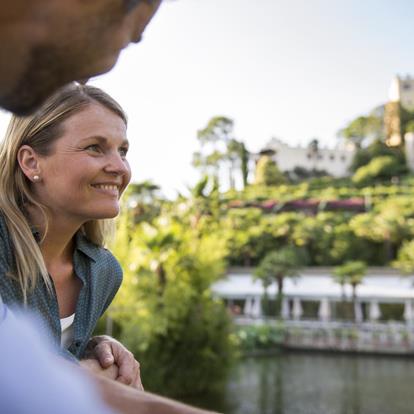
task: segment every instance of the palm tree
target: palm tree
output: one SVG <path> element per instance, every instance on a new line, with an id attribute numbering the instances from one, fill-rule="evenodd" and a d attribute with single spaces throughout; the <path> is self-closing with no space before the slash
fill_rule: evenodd
<path id="1" fill-rule="evenodd" d="M 367 269 L 365 262 L 361 261 L 348 261 L 342 265 L 335 267 L 334 272 L 334 277 L 337 282 L 341 285 L 343 294 L 342 292 L 343 299 L 345 299 L 344 287 L 347 283 L 351 285 L 352 289 L 352 301 L 354 309 L 355 310 L 357 295 L 357 287 L 361 284 L 366 273 Z"/>
<path id="2" fill-rule="evenodd" d="M 256 269 L 254 274 L 256 279 L 260 279 L 262 282 L 265 289 L 265 294 L 266 296 L 268 286 L 275 280 L 277 284 L 276 313 L 279 318 L 281 315 L 281 305 L 283 297 L 284 281 L 286 277 L 297 277 L 300 269 L 308 261 L 307 254 L 302 250 L 294 246 L 288 246 L 276 251 L 270 252 L 265 256 Z"/>

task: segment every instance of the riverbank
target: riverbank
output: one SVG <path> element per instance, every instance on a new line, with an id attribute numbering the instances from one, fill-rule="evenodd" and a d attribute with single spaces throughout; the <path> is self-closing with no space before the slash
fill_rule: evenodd
<path id="1" fill-rule="evenodd" d="M 282 349 L 301 350 L 310 350 L 326 352 L 361 354 L 395 355 L 410 356 L 414 355 L 414 330 L 412 324 L 396 323 L 362 323 L 340 322 L 298 321 L 276 321 L 257 319 L 248 321 L 240 319 L 236 321 L 237 327 L 237 336 L 242 354 L 258 356 L 276 352 Z"/>

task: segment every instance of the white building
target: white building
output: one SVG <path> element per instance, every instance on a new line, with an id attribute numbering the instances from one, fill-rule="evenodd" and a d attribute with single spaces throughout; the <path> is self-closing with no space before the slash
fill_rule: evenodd
<path id="1" fill-rule="evenodd" d="M 355 147 L 351 144 L 342 145 L 335 148 L 328 148 L 326 147 L 316 148 L 297 146 L 291 146 L 277 138 L 272 138 L 266 146 L 264 150 L 270 150 L 274 152 L 272 156 L 278 167 L 282 172 L 292 170 L 296 167 L 301 167 L 310 170 L 315 169 L 320 170 L 324 170 L 334 177 L 341 177 L 349 175 L 349 167 L 353 159 L 355 152 Z"/>
<path id="2" fill-rule="evenodd" d="M 414 79 L 409 74 L 404 78 L 397 75 L 392 81 L 389 91 L 389 98 L 390 102 L 399 102 L 402 107 L 410 111 L 414 111 Z"/>
<path id="3" fill-rule="evenodd" d="M 302 269 L 299 277 L 295 279 L 287 278 L 284 283 L 284 302 L 282 308 L 282 316 L 286 319 L 300 320 L 303 316 L 303 307 L 309 302 L 317 304 L 317 313 L 316 317 L 320 320 L 329 320 L 335 317 L 335 305 L 344 299 L 351 300 L 352 294 L 351 286 L 347 285 L 341 287 L 333 278 L 333 268 L 318 267 Z M 413 277 L 404 276 L 394 269 L 379 267 L 371 267 L 357 289 L 357 300 L 355 314 L 362 320 L 377 320 L 381 318 L 381 312 L 380 307 L 388 304 L 399 305 L 401 309 L 401 317 L 408 322 L 414 322 L 414 300 Z M 234 268 L 229 270 L 226 278 L 213 285 L 213 291 L 218 296 L 226 300 L 228 304 L 237 303 L 241 304 L 241 313 L 246 316 L 261 317 L 261 303 L 264 293 L 264 288 L 260 281 L 253 278 L 253 268 Z M 277 285 L 273 282 L 266 291 L 270 298 L 275 298 L 277 293 Z"/>

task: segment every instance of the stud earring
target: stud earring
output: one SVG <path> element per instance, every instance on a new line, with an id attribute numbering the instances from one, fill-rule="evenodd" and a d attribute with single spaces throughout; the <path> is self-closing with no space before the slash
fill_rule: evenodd
<path id="1" fill-rule="evenodd" d="M 34 175 L 33 177 L 33 181 L 37 182 L 40 181 L 40 176 L 38 175 Z"/>

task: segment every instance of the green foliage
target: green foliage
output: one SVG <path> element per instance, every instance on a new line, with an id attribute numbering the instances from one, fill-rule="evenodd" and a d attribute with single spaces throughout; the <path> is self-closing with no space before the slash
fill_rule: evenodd
<path id="1" fill-rule="evenodd" d="M 406 274 L 412 274 L 414 271 L 414 240 L 406 240 L 402 245 L 398 253 L 397 259 L 391 264 L 396 268 Z"/>
<path id="2" fill-rule="evenodd" d="M 236 332 L 236 337 L 240 350 L 245 353 L 261 350 L 274 350 L 279 348 L 283 344 L 284 336 L 284 329 L 282 323 L 275 323 L 277 324 L 254 325 L 239 327 Z"/>
<path id="3" fill-rule="evenodd" d="M 242 177 L 243 185 L 247 186 L 248 166 L 248 158 L 249 154 L 244 143 L 235 139 L 233 135 L 234 123 L 232 119 L 222 116 L 217 116 L 210 119 L 205 128 L 198 130 L 197 137 L 201 145 L 201 150 L 193 153 L 193 166 L 200 169 L 203 174 L 212 175 L 218 180 L 220 176 L 219 172 L 222 166 L 228 167 L 229 180 L 230 188 L 235 189 L 235 170 L 239 169 Z"/>
<path id="4" fill-rule="evenodd" d="M 414 132 L 414 120 L 412 120 L 408 122 L 406 126 L 406 132 Z"/>
<path id="5" fill-rule="evenodd" d="M 361 261 L 350 261 L 340 266 L 335 267 L 334 271 L 335 279 L 342 285 L 348 283 L 354 287 L 361 283 L 367 271 L 367 267 L 365 263 Z"/>
<path id="6" fill-rule="evenodd" d="M 364 166 L 359 168 L 352 177 L 352 181 L 357 185 L 366 185 L 371 184 L 379 180 L 386 180 L 398 175 L 401 174 L 401 165 L 396 158 L 389 156 L 383 156 L 372 159 L 368 164 Z"/>
<path id="7" fill-rule="evenodd" d="M 283 292 L 284 279 L 287 277 L 297 277 L 299 269 L 309 261 L 306 252 L 302 249 L 292 246 L 287 246 L 278 250 L 267 253 L 254 272 L 254 277 L 262 282 L 265 290 L 274 282 L 277 282 L 278 294 L 276 308 L 277 316 L 280 316 L 281 308 L 281 303 Z"/>
<path id="8" fill-rule="evenodd" d="M 298 248 L 292 246 L 288 246 L 278 250 L 270 252 L 265 256 L 256 269 L 254 274 L 257 279 L 261 280 L 264 286 L 268 286 L 275 281 L 279 282 L 286 277 L 294 277 L 298 275 L 298 272 L 302 266 L 308 262 L 306 252 Z M 279 293 L 283 293 L 280 290 Z"/>
<path id="9" fill-rule="evenodd" d="M 191 224 L 195 211 L 191 207 L 182 213 L 183 208 L 173 209 L 161 215 L 150 224 L 142 222 L 132 228 L 127 212 L 122 215 L 119 222 L 118 237 L 113 249 L 124 269 L 124 283 L 109 314 L 121 328 L 120 338 L 134 353 L 141 362 L 141 372 L 147 389 L 175 396 L 191 394 L 214 390 L 222 384 L 234 354 L 234 345 L 231 334 L 232 325 L 222 302 L 214 298 L 210 289 L 211 284 L 223 275 L 225 270 L 226 242 L 218 233 L 202 232 L 203 220 L 199 219 L 196 226 Z M 200 187 L 197 192 L 204 193 Z"/>
<path id="10" fill-rule="evenodd" d="M 315 179 L 313 178 L 329 177 L 329 173 L 327 171 L 313 168 L 314 169 L 307 169 L 303 167 L 298 166 L 293 169 L 284 173 L 290 183 L 299 183 L 306 180 Z"/>
<path id="11" fill-rule="evenodd" d="M 379 140 L 376 140 L 366 147 L 358 149 L 355 155 L 349 170 L 356 172 L 355 171 L 359 168 L 366 165 L 375 158 L 383 156 L 389 156 L 396 159 L 397 163 L 401 165 L 401 167 L 405 167 L 405 156 L 404 152 L 402 148 L 398 148 L 388 147 L 384 142 Z"/>
<path id="12" fill-rule="evenodd" d="M 401 129 L 402 135 L 403 137 L 406 132 L 413 132 L 412 129 L 414 126 L 414 111 L 409 111 L 404 108 L 404 107 L 400 106 Z"/>
<path id="13" fill-rule="evenodd" d="M 371 139 L 383 139 L 384 135 L 383 119 L 380 115 L 373 111 L 370 115 L 366 116 L 360 116 L 351 121 L 346 127 L 339 131 L 339 135 L 351 141 L 359 147 L 361 147 L 364 141 Z"/>
<path id="14" fill-rule="evenodd" d="M 258 185 L 269 186 L 273 186 L 285 183 L 286 179 L 278 168 L 276 164 L 271 157 L 264 155 L 258 160 L 256 167 L 255 184 Z"/>
<path id="15" fill-rule="evenodd" d="M 149 390 L 178 395 L 200 392 L 220 386 L 234 353 L 234 348 L 237 343 L 244 349 L 275 347 L 280 337 L 277 328 L 270 332 L 234 331 L 223 305 L 212 296 L 209 286 L 225 274 L 226 264 L 257 266 L 257 276 L 266 284 L 276 280 L 283 294 L 283 279 L 295 275 L 298 268 L 304 264 L 315 265 L 348 266 L 342 273 L 345 282 L 357 287 L 364 272 L 354 273 L 348 262 L 363 262 L 369 265 L 386 265 L 393 261 L 398 268 L 408 272 L 413 268 L 414 210 L 414 176 L 406 175 L 398 186 L 390 183 L 360 188 L 348 180 L 325 177 L 291 185 L 285 183 L 277 186 L 249 186 L 242 192 L 231 191 L 220 194 L 217 180 L 207 176 L 190 189 L 188 197 L 180 196 L 174 202 L 159 201 L 156 191 L 152 192 L 153 201 L 147 203 L 141 188 L 132 188 L 131 195 L 138 193 L 145 208 L 149 208 L 152 202 L 160 207 L 146 220 L 137 219 L 135 209 L 127 200 L 125 209 L 118 222 L 117 240 L 112 249 L 123 265 L 125 276 L 123 286 L 109 314 L 114 321 L 115 331 L 125 343 L 133 349 L 142 364 L 144 383 Z M 366 200 L 366 211 L 325 210 L 326 202 L 354 198 Z M 278 206 L 292 200 L 316 200 L 321 200 L 318 210 L 311 213 L 298 209 L 294 211 L 281 211 Z M 264 208 L 263 204 L 271 204 L 275 201 L 279 203 L 275 208 Z M 280 301 L 275 304 L 275 311 L 280 311 Z"/>
<path id="16" fill-rule="evenodd" d="M 244 189 L 248 185 L 249 165 L 249 153 L 244 143 L 241 142 L 240 145 L 240 154 L 239 152 L 241 163 L 241 171 L 242 175 L 243 187 Z"/>

